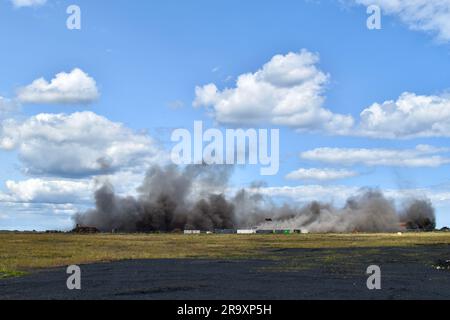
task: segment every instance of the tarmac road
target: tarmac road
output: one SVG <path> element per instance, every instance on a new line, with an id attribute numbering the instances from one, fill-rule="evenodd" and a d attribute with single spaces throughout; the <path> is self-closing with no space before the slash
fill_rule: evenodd
<path id="1" fill-rule="evenodd" d="M 304 299 L 450 299 L 450 271 L 433 268 L 433 263 L 440 259 L 450 259 L 450 246 L 420 246 L 411 248 L 333 249 L 274 250 L 266 253 L 276 259 L 264 260 L 139 260 L 85 265 L 81 266 L 82 290 L 69 291 L 66 286 L 67 275 L 65 267 L 36 272 L 24 277 L 0 280 L 0 300 L 18 299 L 37 299 L 41 300 L 56 299 L 170 299 L 191 300 L 195 299 L 258 300 L 287 299 L 291 300 Z M 368 291 L 366 269 L 372 264 L 379 265 L 382 271 L 382 290 Z"/>

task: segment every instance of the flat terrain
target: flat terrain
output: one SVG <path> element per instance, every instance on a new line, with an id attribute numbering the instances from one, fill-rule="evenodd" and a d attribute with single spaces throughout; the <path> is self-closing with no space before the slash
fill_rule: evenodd
<path id="1" fill-rule="evenodd" d="M 308 235 L 257 235 L 249 236 L 227 235 L 206 235 L 196 236 L 174 235 L 108 235 L 30 234 L 0 234 L 0 293 L 0 299 L 342 299 L 450 299 L 450 270 L 436 270 L 438 260 L 450 260 L 450 233 L 426 233 L 398 235 L 394 234 Z M 65 266 L 73 264 L 82 265 L 82 291 L 67 291 Z M 382 291 L 367 291 L 365 272 L 368 266 L 375 264 L 382 268 Z"/>

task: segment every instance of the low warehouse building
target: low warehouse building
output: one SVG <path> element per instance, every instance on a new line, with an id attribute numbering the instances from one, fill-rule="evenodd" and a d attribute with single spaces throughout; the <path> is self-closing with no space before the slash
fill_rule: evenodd
<path id="1" fill-rule="evenodd" d="M 236 234 L 237 232 L 237 230 L 231 229 L 217 229 L 213 232 L 216 234 Z"/>
<path id="2" fill-rule="evenodd" d="M 257 230 L 256 233 L 259 234 L 273 234 L 274 232 L 274 230 Z"/>
<path id="3" fill-rule="evenodd" d="M 75 228 L 71 231 L 72 233 L 85 234 L 95 234 L 101 232 L 96 227 L 84 226 L 77 224 Z"/>

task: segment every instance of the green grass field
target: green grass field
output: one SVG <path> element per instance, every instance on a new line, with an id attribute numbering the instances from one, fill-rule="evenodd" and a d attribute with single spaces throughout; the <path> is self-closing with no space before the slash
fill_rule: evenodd
<path id="1" fill-rule="evenodd" d="M 422 245 L 450 245 L 450 233 L 407 233 L 402 235 L 392 234 L 334 234 L 282 235 L 196 235 L 189 236 L 176 234 L 134 235 L 121 235 L 103 234 L 95 235 L 49 234 L 0 233 L 0 279 L 5 277 L 18 276 L 36 269 L 97 262 L 105 262 L 132 259 L 170 259 L 193 258 L 218 259 L 271 258 L 269 250 L 278 249 L 303 248 L 365 248 L 398 247 Z"/>

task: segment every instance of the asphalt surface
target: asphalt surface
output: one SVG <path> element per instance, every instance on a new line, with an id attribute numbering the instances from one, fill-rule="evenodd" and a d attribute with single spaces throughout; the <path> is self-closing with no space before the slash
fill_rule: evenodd
<path id="1" fill-rule="evenodd" d="M 24 277 L 0 280 L 0 300 L 26 299 L 48 300 L 53 299 L 79 299 L 83 300 L 98 299 L 151 299 L 200 300 L 223 299 L 227 300 L 320 299 L 450 299 L 450 270 L 437 270 L 435 265 L 439 259 L 450 259 L 450 246 L 422 246 L 412 248 L 332 249 L 293 249 L 268 251 L 269 260 L 139 260 L 85 265 L 81 266 L 81 290 L 67 290 L 66 281 L 68 276 L 65 267 L 38 271 Z M 367 266 L 376 264 L 380 266 L 382 273 L 382 289 L 373 291 L 367 289 Z"/>

